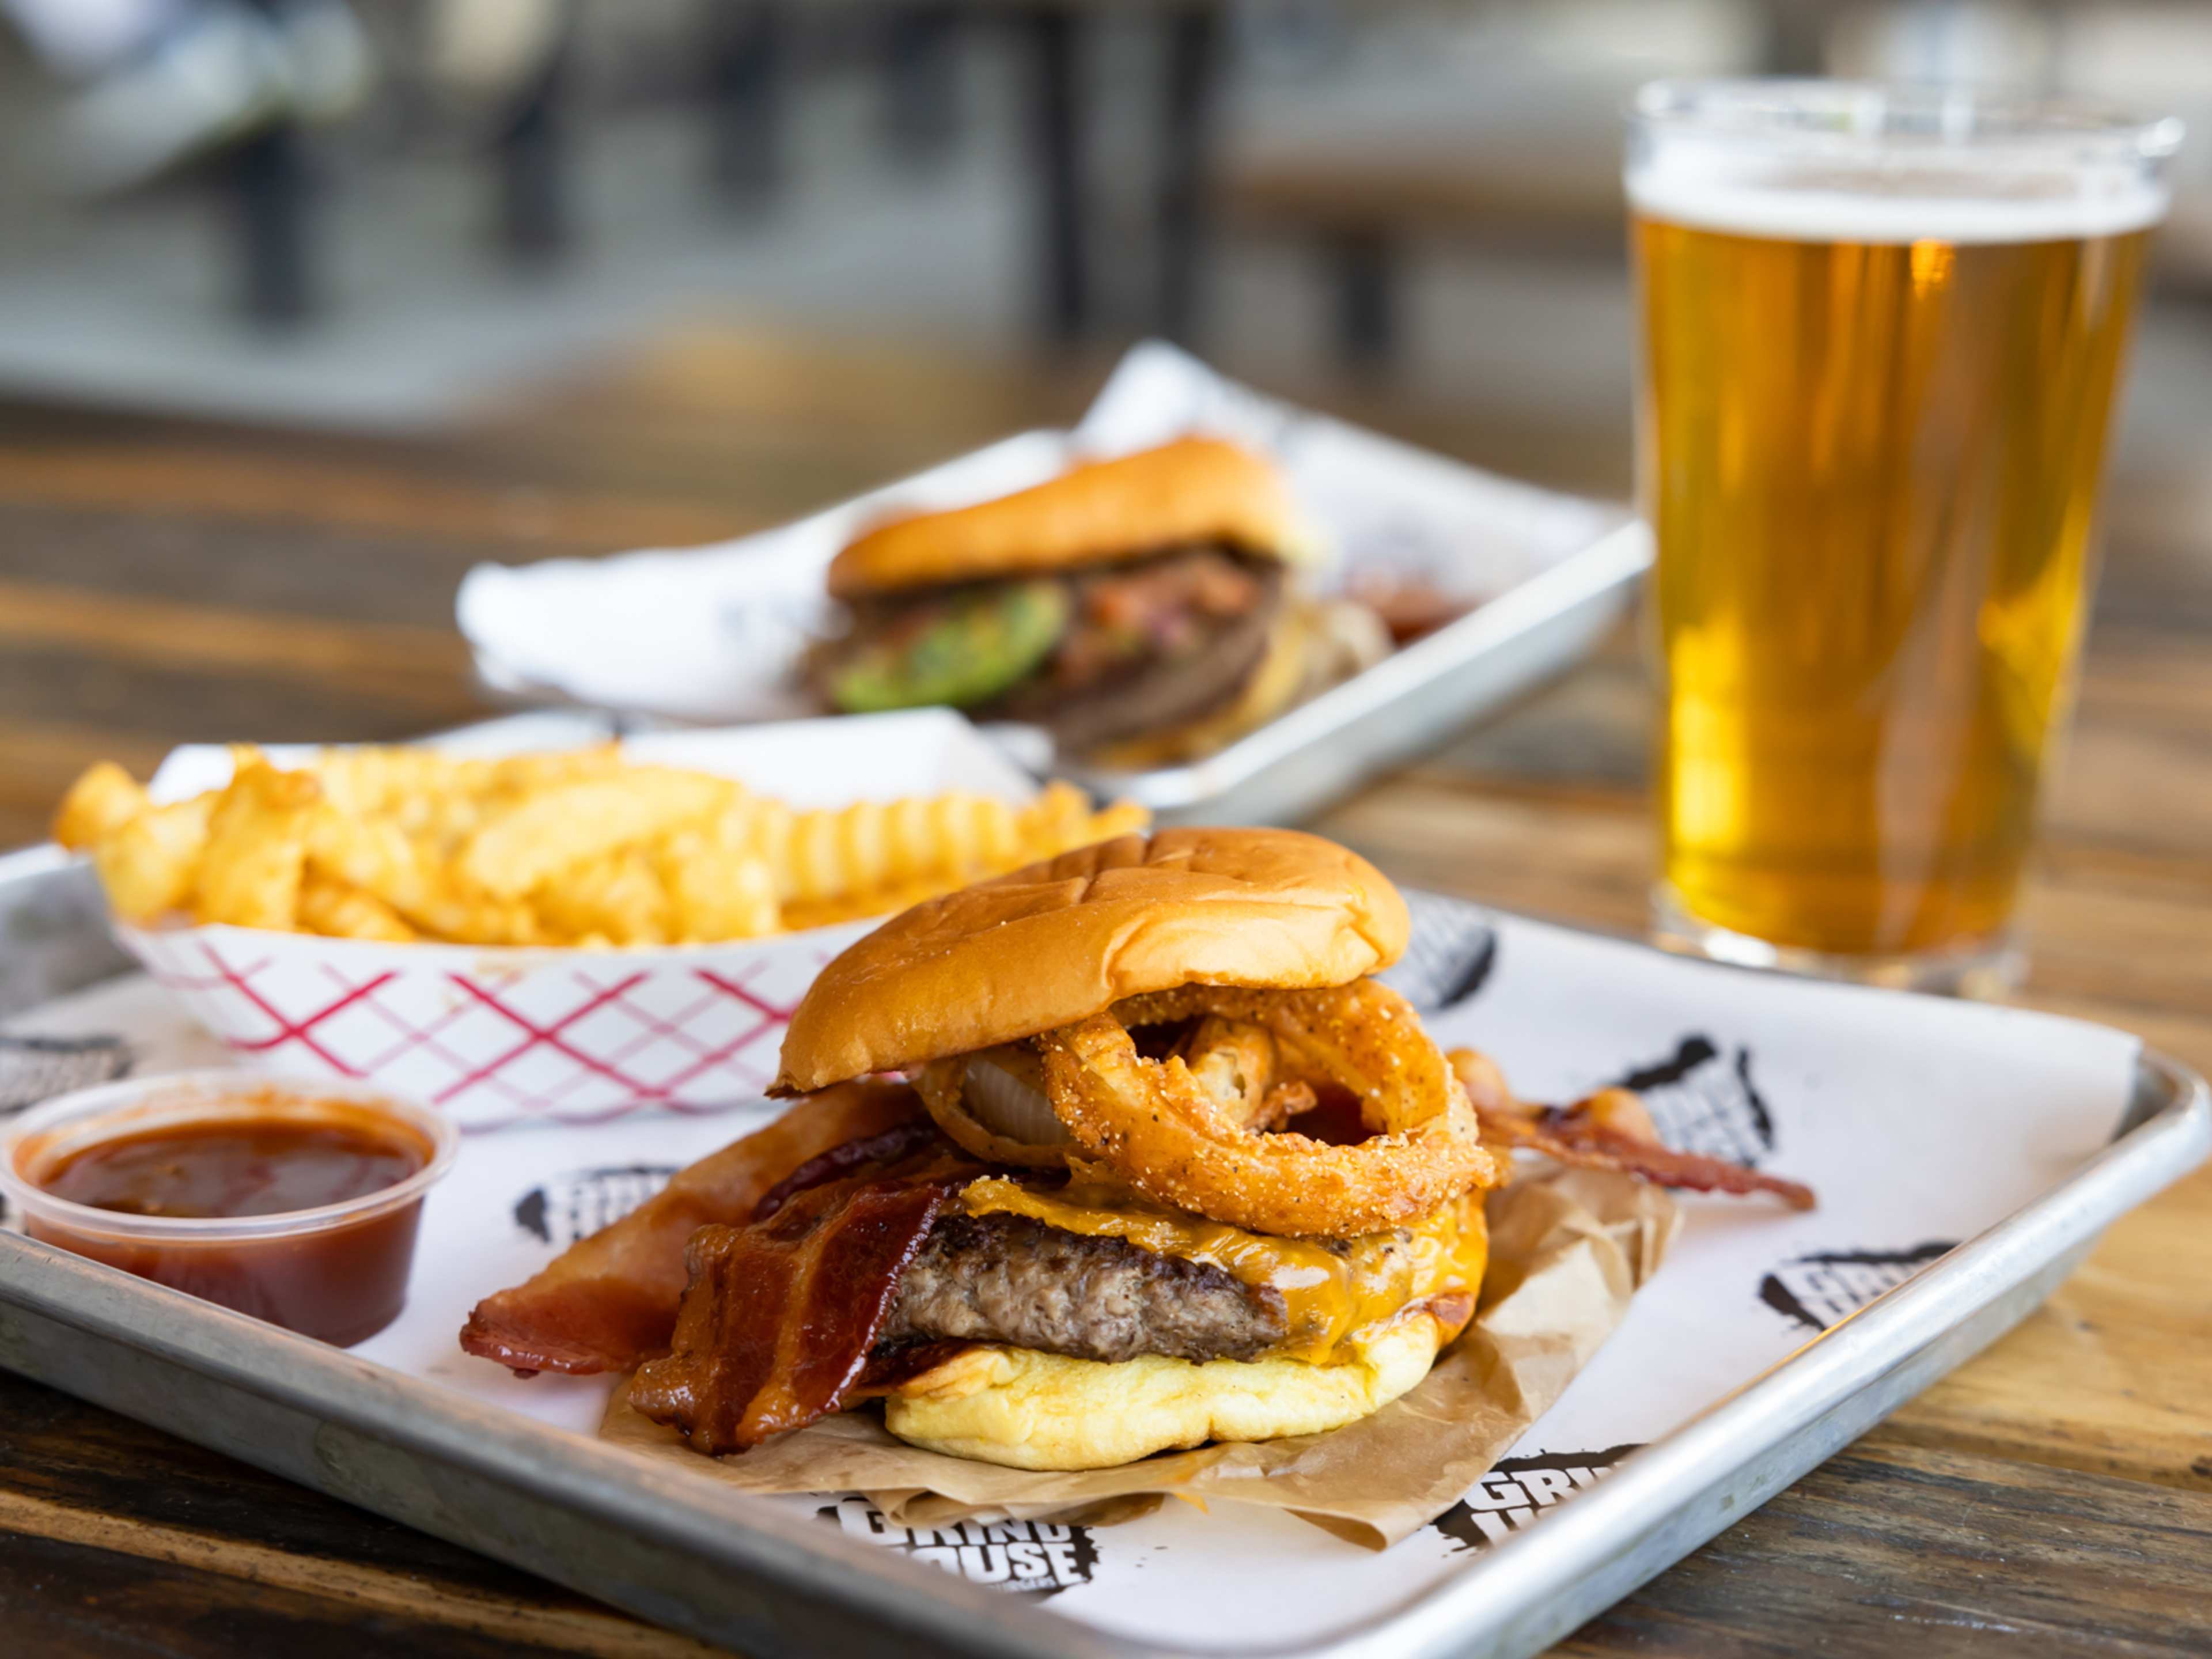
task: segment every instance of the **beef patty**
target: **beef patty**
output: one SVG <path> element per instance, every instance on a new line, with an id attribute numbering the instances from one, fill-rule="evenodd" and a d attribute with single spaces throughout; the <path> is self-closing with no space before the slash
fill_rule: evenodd
<path id="1" fill-rule="evenodd" d="M 1287 1313 L 1282 1294 L 1271 1287 L 1249 1285 L 1220 1267 L 1158 1254 L 1118 1238 L 1072 1233 L 1023 1216 L 1000 1212 L 977 1217 L 958 1212 L 940 1218 L 904 1276 L 878 1340 L 880 1348 L 930 1340 L 992 1342 L 1113 1364 L 1152 1352 L 1193 1361 L 1254 1358 L 1285 1335 Z"/>
<path id="2" fill-rule="evenodd" d="M 1236 611 L 1207 611 L 1169 605 L 1148 625 L 1138 628 L 1094 616 L 1093 595 L 1084 596 L 1079 617 L 1045 671 L 1032 676 L 977 713 L 978 718 L 1010 720 L 1044 726 L 1064 750 L 1080 750 L 1160 731 L 1201 718 L 1231 702 L 1260 670 L 1286 599 L 1279 566 L 1234 562 L 1218 551 L 1175 555 L 1125 577 L 1109 573 L 1096 580 L 1139 582 L 1188 567 L 1195 574 L 1217 566 L 1241 583 L 1245 600 Z M 1095 643 L 1098 636 L 1126 635 L 1121 652 Z M 1077 673 L 1065 672 L 1073 660 L 1084 665 Z"/>

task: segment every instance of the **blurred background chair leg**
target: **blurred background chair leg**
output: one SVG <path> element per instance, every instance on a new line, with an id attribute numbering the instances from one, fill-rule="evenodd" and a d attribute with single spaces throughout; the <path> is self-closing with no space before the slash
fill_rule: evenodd
<path id="1" fill-rule="evenodd" d="M 1041 232 L 1038 254 L 1042 325 L 1048 338 L 1057 343 L 1071 343 L 1083 336 L 1090 319 L 1091 294 L 1087 267 L 1086 193 L 1083 179 L 1079 88 L 1082 21 L 1062 5 L 1048 3 L 1021 14 L 1020 22 L 1029 37 L 1031 84 L 1030 153 L 1036 182 Z"/>
<path id="2" fill-rule="evenodd" d="M 240 262 L 240 303 L 245 314 L 257 325 L 280 329 L 303 322 L 313 308 L 310 213 L 302 137 L 296 123 L 289 119 L 274 123 L 244 140 L 226 161 L 227 184 L 234 202 Z"/>
<path id="3" fill-rule="evenodd" d="M 1759 68 L 1762 73 L 1780 76 L 1819 76 L 1826 71 L 1826 37 L 1839 9 L 1829 0 L 1766 0 Z"/>
<path id="4" fill-rule="evenodd" d="M 568 140 L 564 100 L 570 55 L 569 42 L 565 37 L 526 88 L 496 146 L 500 233 L 506 252 L 519 262 L 538 264 L 556 258 L 568 246 L 573 230 L 568 199 Z"/>
<path id="5" fill-rule="evenodd" d="M 896 5 L 884 20 L 884 131 L 887 146 L 896 161 L 927 163 L 942 159 L 958 143 L 963 122 L 960 77 L 960 8 L 952 3 Z"/>
<path id="6" fill-rule="evenodd" d="M 788 21 L 783 6 L 738 0 L 705 0 L 708 60 L 708 177 L 715 195 L 733 206 L 757 206 L 772 198 L 781 184 L 782 169 L 781 125 L 787 64 Z"/>
<path id="7" fill-rule="evenodd" d="M 1387 234 L 1379 229 L 1346 229 L 1330 238 L 1326 249 L 1334 280 L 1335 345 L 1346 369 L 1370 375 L 1388 367 L 1398 340 L 1397 251 Z"/>
<path id="8" fill-rule="evenodd" d="M 1168 12 L 1164 119 L 1157 209 L 1159 249 L 1159 284 L 1155 326 L 1164 337 L 1185 345 L 1191 343 L 1199 318 L 1212 179 L 1208 164 L 1222 56 L 1222 9 L 1213 0 L 1193 0 Z"/>

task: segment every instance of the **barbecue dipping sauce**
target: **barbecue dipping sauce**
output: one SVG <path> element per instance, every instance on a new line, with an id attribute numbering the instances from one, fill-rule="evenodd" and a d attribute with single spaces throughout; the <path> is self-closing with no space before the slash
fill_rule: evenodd
<path id="1" fill-rule="evenodd" d="M 413 1125 L 367 1104 L 271 1088 L 229 1093 L 185 1115 L 133 1127 L 128 1113 L 119 1115 L 112 1133 L 77 1135 L 26 1174 L 44 1194 L 117 1216 L 116 1231 L 29 1212 L 24 1222 L 32 1237 L 269 1322 L 341 1346 L 360 1342 L 390 1323 L 404 1305 L 421 1212 L 421 1193 L 394 1206 L 365 1205 L 361 1214 L 289 1229 L 272 1219 L 363 1198 L 404 1182 L 431 1161 L 434 1149 Z M 241 1222 L 234 1233 L 210 1224 L 201 1237 L 132 1237 L 127 1218 Z"/>
<path id="2" fill-rule="evenodd" d="M 236 1218 L 277 1214 L 343 1202 L 394 1186 L 424 1165 L 428 1152 L 410 1136 L 403 1140 L 381 1126 L 359 1121 L 319 1122 L 248 1119 L 169 1127 L 94 1144 L 75 1153 L 40 1182 L 43 1189 L 61 1199 L 113 1212 L 179 1218 Z"/>

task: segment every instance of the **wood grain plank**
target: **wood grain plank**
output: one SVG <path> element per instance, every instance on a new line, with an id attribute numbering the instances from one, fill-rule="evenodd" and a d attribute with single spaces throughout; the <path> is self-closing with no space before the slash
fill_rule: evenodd
<path id="1" fill-rule="evenodd" d="M 565 549 L 685 544 L 731 533 L 726 516 L 714 509 L 665 497 L 567 490 L 521 482 L 494 484 L 424 476 L 421 469 L 356 461 L 341 465 L 267 446 L 212 445 L 185 439 L 148 445 L 27 446 L 0 449 L 0 501 L 20 508 L 70 508 L 143 517 L 199 517 L 448 541 L 542 544 Z"/>
<path id="2" fill-rule="evenodd" d="M 605 1613 L 604 1631 L 538 1619 L 524 1594 L 486 1607 L 459 1609 L 402 1583 L 376 1586 L 374 1593 L 308 1571 L 295 1574 L 288 1563 L 268 1566 L 266 1577 L 253 1576 L 258 1564 L 151 1555 L 0 1528 L 0 1621 L 10 1654 L 54 1659 L 237 1659 L 240 1655 L 406 1655 L 410 1659 L 504 1659 L 504 1656 L 678 1656 L 708 1651 L 673 1635 Z"/>
<path id="3" fill-rule="evenodd" d="M 106 730 L 175 741 L 361 741 L 410 737 L 481 714 L 487 706 L 472 687 L 457 675 L 436 679 L 407 678 L 349 683 L 344 675 L 270 672 L 252 666 L 218 673 L 186 663 L 20 645 L 0 653 L 0 707 L 19 721 L 64 723 L 91 717 Z"/>
<path id="4" fill-rule="evenodd" d="M 2017 1329 L 1896 1413 L 1889 1432 L 1900 1440 L 2212 1492 L 2212 1277 L 2201 1270 L 2212 1235 L 2212 1170 L 2202 1170 L 2115 1224 L 2087 1263 Z"/>
<path id="5" fill-rule="evenodd" d="M 17 719 L 0 710 L 0 850 L 46 839 L 53 809 L 68 785 L 95 758 L 112 757 L 142 779 L 149 776 L 172 745 L 156 738 L 76 721 L 33 721 Z"/>
<path id="6" fill-rule="evenodd" d="M 373 697 L 383 693 L 413 694 L 427 684 L 442 696 L 468 680 L 471 661 L 466 643 L 451 627 L 327 621 L 244 611 L 228 606 L 87 591 L 78 586 L 0 580 L 0 643 L 49 650 L 64 647 L 94 656 L 228 676 L 243 671 L 336 682 Z"/>
<path id="7" fill-rule="evenodd" d="M 603 1656 L 605 1659 L 714 1651 L 701 1644 L 644 1626 L 619 1613 L 543 1591 L 526 1579 L 489 1592 L 474 1592 L 415 1575 L 381 1571 L 344 1559 L 252 1545 L 180 1527 L 155 1526 L 105 1511 L 0 1493 L 0 1536 L 9 1537 L 11 1552 L 31 1541 L 78 1552 L 130 1559 L 129 1571 L 100 1563 L 96 1576 L 105 1583 L 143 1582 L 148 1565 L 181 1570 L 198 1587 L 209 1577 L 274 1592 L 320 1611 L 321 1620 L 355 1629 L 384 1624 L 396 1635 L 427 1626 L 449 1634 L 471 1636 L 493 1652 L 520 1650 Z M 276 1598 L 256 1595 L 248 1600 L 265 1607 Z M 196 1592 L 192 1600 L 204 1611 L 209 1597 Z"/>
<path id="8" fill-rule="evenodd" d="M 2148 1009 L 2195 1010 L 2212 1004 L 2212 952 L 2203 948 L 2212 926 L 2212 895 L 2179 880 L 2150 890 L 2084 873 L 2079 866 L 2045 866 L 2031 885 L 2023 910 L 2033 962 L 2030 986 L 2037 994 L 2084 997 Z"/>
<path id="9" fill-rule="evenodd" d="M 690 1639 L 651 1630 L 623 1614 L 506 1566 L 23 1379 L 0 1372 L 0 1631 L 12 1592 L 20 1592 L 19 1551 L 27 1540 L 65 1547 L 85 1572 L 111 1583 L 137 1579 L 152 1562 L 175 1569 L 181 1595 L 200 1582 L 205 1605 L 264 1607 L 271 1593 L 312 1622 L 341 1625 L 360 1616 L 391 1620 L 398 1629 L 463 1632 L 478 1642 L 507 1640 L 529 1650 L 617 1656 L 702 1652 Z M 104 1618 L 110 1640 L 128 1632 L 137 1610 L 116 1609 Z"/>
<path id="10" fill-rule="evenodd" d="M 1626 933 L 1640 933 L 1648 913 L 1651 838 L 1641 802 L 1632 796 L 1566 785 L 1479 783 L 1417 769 L 1401 774 L 1316 819 L 1311 828 L 1358 850 L 1401 882 L 1467 896 L 1533 916 L 1565 920 Z"/>
<path id="11" fill-rule="evenodd" d="M 16 505 L 7 507 L 0 533 L 8 580 L 104 593 L 367 623 L 450 627 L 454 590 L 465 569 L 480 560 L 526 560 L 542 550 L 535 544 L 494 539 L 424 538 L 362 530 L 167 514 L 126 515 L 88 506 Z"/>
<path id="12" fill-rule="evenodd" d="M 1819 1653 L 1826 1659 L 1945 1659 L 1953 1655 L 2166 1656 L 2212 1652 L 2212 1597 L 2206 1596 L 2206 1561 L 2212 1559 L 2212 1496 L 1899 1443 L 1878 1431 L 1576 1633 L 1554 1651 L 1581 1659 L 1621 1654 L 1692 1653 L 1711 1659 Z"/>

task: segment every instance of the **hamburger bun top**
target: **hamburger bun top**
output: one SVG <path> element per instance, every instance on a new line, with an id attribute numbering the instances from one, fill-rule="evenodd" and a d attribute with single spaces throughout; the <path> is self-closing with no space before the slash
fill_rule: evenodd
<path id="1" fill-rule="evenodd" d="M 1318 837 L 1291 830 L 1193 828 L 1132 836 L 1078 850 L 912 908 L 854 944 L 825 968 L 790 1019 L 773 1095 L 789 1095 L 1014 1041 L 1087 1018 L 1131 996 L 1194 984 L 1259 988 L 1305 988 L 1346 984 L 1395 961 L 1406 947 L 1410 923 L 1404 902 L 1388 879 L 1361 857 Z"/>
<path id="2" fill-rule="evenodd" d="M 838 599 L 970 580 L 1043 574 L 1088 564 L 1128 559 L 1193 544 L 1220 543 L 1265 557 L 1295 558 L 1307 542 L 1286 489 L 1270 463 L 1234 444 L 1214 439 L 1188 438 L 1122 458 L 1081 465 L 1040 485 L 977 505 L 899 520 L 865 533 L 838 554 L 828 569 L 828 591 Z"/>

